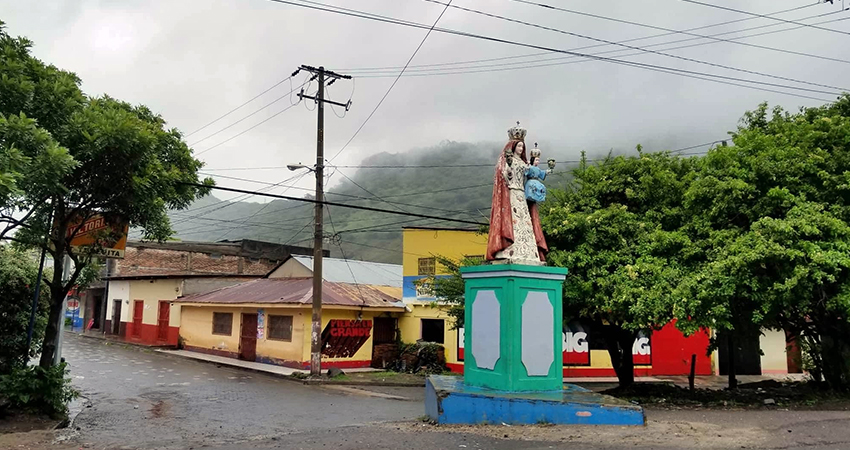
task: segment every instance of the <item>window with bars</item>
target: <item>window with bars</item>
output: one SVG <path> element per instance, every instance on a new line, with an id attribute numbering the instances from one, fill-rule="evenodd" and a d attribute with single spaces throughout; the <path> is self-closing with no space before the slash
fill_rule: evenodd
<path id="1" fill-rule="evenodd" d="M 287 341 L 292 341 L 292 334 L 293 316 L 275 315 L 268 315 L 268 339 Z"/>
<path id="2" fill-rule="evenodd" d="M 213 312 L 213 328 L 212 332 L 213 334 L 230 336 L 232 334 L 232 330 L 233 314 L 229 313 Z"/>
<path id="3" fill-rule="evenodd" d="M 418 258 L 418 275 L 422 276 L 435 275 L 436 271 L 436 258 L 433 257 L 429 258 Z"/>

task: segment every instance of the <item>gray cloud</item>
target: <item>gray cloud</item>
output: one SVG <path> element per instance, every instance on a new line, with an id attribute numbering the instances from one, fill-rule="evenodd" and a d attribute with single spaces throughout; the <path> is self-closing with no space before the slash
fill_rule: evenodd
<path id="1" fill-rule="evenodd" d="M 49 1 L 9 0 L 0 5 L 0 14 L 12 34 L 29 36 L 35 43 L 35 55 L 79 75 L 88 94 L 105 93 L 131 102 L 147 104 L 180 130 L 190 132 L 289 75 L 299 64 L 324 65 L 331 69 L 400 66 L 407 60 L 426 32 L 259 0 Z M 518 119 L 529 129 L 529 139 L 538 141 L 559 158 L 575 158 L 580 150 L 628 149 L 639 142 L 654 150 L 661 146 L 680 147 L 723 138 L 744 111 L 765 100 L 793 109 L 819 102 L 595 61 L 520 70 L 470 74 L 402 78 L 380 109 L 336 163 L 355 164 L 368 155 L 433 145 L 444 139 L 475 142 L 504 140 L 505 129 Z M 315 113 L 299 105 L 242 136 L 201 155 L 210 168 L 281 165 L 293 162 L 311 163 L 315 157 Z M 677 55 L 831 85 L 847 84 L 847 65 L 724 43 L 670 51 Z M 632 2 L 549 2 L 560 6 L 675 29 L 685 29 L 744 17 L 736 14 L 671 0 Z M 548 10 L 505 0 L 460 0 L 456 4 L 613 41 L 658 34 L 658 31 Z M 449 9 L 438 26 L 564 49 L 595 44 L 589 41 Z M 412 64 L 416 65 L 496 58 L 537 51 L 433 32 Z M 326 121 L 326 153 L 333 156 L 364 120 L 392 82 L 392 78 L 357 78 L 352 110 L 341 120 L 329 112 Z M 850 60 L 850 49 L 839 35 L 810 28 L 750 38 L 746 42 Z M 330 1 L 343 6 L 429 24 L 438 16 L 443 6 L 418 0 Z M 641 55 L 629 60 L 744 78 L 787 83 L 654 55 Z M 290 91 L 288 81 L 228 118 L 186 139 L 192 143 Z M 288 96 L 242 123 L 197 145 L 200 152 L 289 106 Z M 797 0 L 770 1 L 741 0 L 727 5 L 754 12 L 766 13 L 801 5 Z M 287 171 L 227 172 L 274 183 L 292 175 Z M 823 4 L 780 16 L 789 19 L 841 10 L 839 5 Z M 764 18 L 699 31 L 708 34 L 768 24 Z M 339 81 L 329 89 L 333 99 L 347 101 L 355 83 Z M 674 36 L 633 43 L 638 46 L 680 38 Z M 230 180 L 221 183 L 242 188 L 257 186 Z M 848 31 L 848 21 L 825 26 Z M 606 51 L 614 47 L 599 47 L 586 51 Z M 298 185 L 310 187 L 309 176 Z M 844 17 L 838 13 L 823 19 Z"/>

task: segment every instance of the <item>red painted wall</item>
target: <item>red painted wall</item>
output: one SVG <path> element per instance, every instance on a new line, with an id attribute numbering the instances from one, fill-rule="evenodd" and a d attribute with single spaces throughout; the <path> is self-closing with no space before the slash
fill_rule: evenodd
<path id="1" fill-rule="evenodd" d="M 696 375 L 711 375 L 711 359 L 706 353 L 709 343 L 709 334 L 706 329 L 686 338 L 675 326 L 675 321 L 666 325 L 660 330 L 653 332 L 652 337 L 652 375 L 688 375 L 690 371 L 691 358 L 694 353 L 697 357 L 696 362 Z"/>
<path id="2" fill-rule="evenodd" d="M 121 336 L 122 339 L 128 342 L 137 343 L 154 346 L 172 346 L 176 347 L 178 343 L 179 327 L 168 327 L 168 339 L 164 341 L 158 339 L 158 326 L 156 325 L 142 323 L 139 332 L 139 336 L 135 336 L 135 324 L 132 322 L 122 322 L 122 325 L 126 325 Z"/>

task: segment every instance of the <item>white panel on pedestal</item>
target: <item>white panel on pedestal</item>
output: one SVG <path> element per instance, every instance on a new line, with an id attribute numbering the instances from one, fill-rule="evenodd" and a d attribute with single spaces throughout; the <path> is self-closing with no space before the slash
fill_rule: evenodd
<path id="1" fill-rule="evenodd" d="M 500 356 L 500 305 L 493 290 L 478 291 L 472 304 L 471 343 L 471 352 L 478 368 L 493 370 Z"/>
<path id="2" fill-rule="evenodd" d="M 528 292 L 522 307 L 522 328 L 521 332 L 522 346 L 522 361 L 529 376 L 547 376 L 554 359 L 554 311 L 546 292 Z"/>

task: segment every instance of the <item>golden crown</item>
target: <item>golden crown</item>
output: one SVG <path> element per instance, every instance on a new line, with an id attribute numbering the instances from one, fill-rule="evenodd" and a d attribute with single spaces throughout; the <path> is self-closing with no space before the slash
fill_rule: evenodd
<path id="1" fill-rule="evenodd" d="M 510 140 L 524 141 L 527 133 L 526 129 L 519 127 L 520 123 L 521 122 L 517 121 L 517 125 L 515 127 L 511 127 L 508 131 L 508 135 Z"/>

